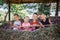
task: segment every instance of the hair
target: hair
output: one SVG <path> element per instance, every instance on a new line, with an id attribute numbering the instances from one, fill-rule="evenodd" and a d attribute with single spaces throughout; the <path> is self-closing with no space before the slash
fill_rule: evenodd
<path id="1" fill-rule="evenodd" d="M 39 14 L 35 13 L 33 13 L 37 15 Z"/>
<path id="2" fill-rule="evenodd" d="M 47 16 L 43 13 L 39 14 L 42 15 L 42 14 L 46 16 L 45 17 Z"/>
<path id="3" fill-rule="evenodd" d="M 14 14 L 14 16 L 18 16 L 19 18 L 19 15 L 18 14 Z"/>
<path id="4" fill-rule="evenodd" d="M 42 12 L 38 15 L 40 15 L 44 14 L 45 16 L 44 12 Z"/>
<path id="5" fill-rule="evenodd" d="M 30 18 L 27 16 L 25 16 L 24 19 L 27 17 Z"/>

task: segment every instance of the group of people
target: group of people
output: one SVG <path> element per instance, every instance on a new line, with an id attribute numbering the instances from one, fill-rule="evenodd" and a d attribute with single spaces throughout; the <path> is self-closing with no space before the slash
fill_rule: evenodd
<path id="1" fill-rule="evenodd" d="M 14 30 L 27 31 L 33 31 L 33 30 L 45 27 L 47 27 L 47 25 L 51 25 L 52 24 L 50 20 L 51 19 L 46 18 L 46 15 L 44 14 L 43 13 L 38 15 L 39 14 L 35 13 L 32 15 L 32 19 L 31 19 L 27 16 L 23 17 L 25 18 L 21 20 L 20 19 L 18 14 L 14 14 L 14 20 L 12 28 Z M 38 18 L 38 16 L 39 16 L 39 17 Z"/>

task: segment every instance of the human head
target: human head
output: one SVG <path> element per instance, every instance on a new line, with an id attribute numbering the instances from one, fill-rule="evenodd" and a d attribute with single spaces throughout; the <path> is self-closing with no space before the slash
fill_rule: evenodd
<path id="1" fill-rule="evenodd" d="M 29 17 L 27 16 L 24 17 L 24 22 L 29 22 Z"/>
<path id="2" fill-rule="evenodd" d="M 39 18 L 41 19 L 45 19 L 46 17 L 46 15 L 42 13 L 42 15 L 41 13 Z"/>
<path id="3" fill-rule="evenodd" d="M 19 15 L 18 14 L 14 14 L 14 20 L 17 20 L 15 21 L 19 20 Z"/>
<path id="4" fill-rule="evenodd" d="M 38 17 L 38 14 L 36 13 L 34 13 L 32 17 L 35 21 Z"/>

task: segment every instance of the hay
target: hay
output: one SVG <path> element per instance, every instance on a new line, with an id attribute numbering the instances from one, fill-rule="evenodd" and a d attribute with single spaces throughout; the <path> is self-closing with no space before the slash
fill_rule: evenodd
<path id="1" fill-rule="evenodd" d="M 49 27 L 45 28 L 41 28 L 30 32 L 28 31 L 20 31 L 8 30 L 0 30 L 0 40 L 55 40 L 56 36 L 55 34 L 54 27 Z"/>

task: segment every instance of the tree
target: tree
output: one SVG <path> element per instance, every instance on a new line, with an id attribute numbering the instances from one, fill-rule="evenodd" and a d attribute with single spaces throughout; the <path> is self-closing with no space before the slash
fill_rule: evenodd
<path id="1" fill-rule="evenodd" d="M 4 3 L 4 1 L 2 0 L 0 0 L 0 5 L 3 5 Z"/>
<path id="2" fill-rule="evenodd" d="M 32 12 L 33 14 L 35 9 L 36 10 L 37 10 L 37 6 L 36 5 L 38 4 L 32 3 L 30 4 L 11 4 L 11 14 L 13 14 L 17 13 L 18 14 L 23 18 L 26 16 L 29 16 Z M 31 11 L 32 9 L 33 11 Z M 27 11 L 27 9 L 28 9 L 28 10 Z"/>
<path id="3" fill-rule="evenodd" d="M 0 9 L 1 13 L 0 11 L 0 17 L 3 16 L 3 19 L 6 20 L 6 17 L 3 15 L 7 14 L 8 10 L 8 5 L 2 0 L 0 0 L 0 7 L 1 11 Z"/>
<path id="4" fill-rule="evenodd" d="M 18 14 L 22 17 L 24 17 L 26 15 L 22 12 L 20 11 L 24 10 L 24 5 L 20 4 L 12 4 L 11 7 L 11 13 L 13 14 L 17 13 Z"/>
<path id="5" fill-rule="evenodd" d="M 38 13 L 41 14 L 39 13 L 44 13 L 46 15 L 50 15 L 50 3 L 49 5 L 45 3 L 39 3 L 38 6 Z"/>

